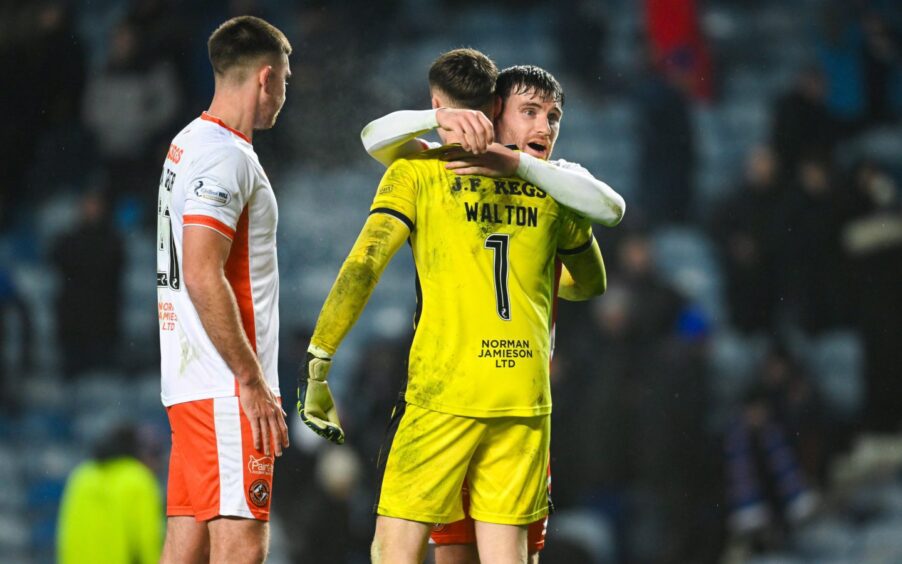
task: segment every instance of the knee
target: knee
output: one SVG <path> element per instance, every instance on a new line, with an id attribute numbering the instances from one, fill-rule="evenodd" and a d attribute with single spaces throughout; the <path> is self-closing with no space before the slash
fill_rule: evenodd
<path id="1" fill-rule="evenodd" d="M 229 548 L 223 558 L 223 561 L 251 564 L 262 564 L 265 560 L 267 556 L 267 548 L 259 543 L 245 543 L 240 546 L 234 546 Z M 212 562 L 220 560 L 217 558 L 209 561 Z"/>

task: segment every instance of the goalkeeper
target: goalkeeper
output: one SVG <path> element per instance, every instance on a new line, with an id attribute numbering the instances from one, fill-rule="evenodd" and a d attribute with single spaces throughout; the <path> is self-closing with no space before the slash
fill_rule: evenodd
<path id="1" fill-rule="evenodd" d="M 605 290 L 604 266 L 588 221 L 560 204 L 534 185 L 515 178 L 457 177 L 438 157 L 446 152 L 441 148 L 395 162 L 382 179 L 368 219 L 327 298 L 310 344 L 308 367 L 300 382 L 299 412 L 309 427 L 337 443 L 345 440 L 325 381 L 330 359 L 361 312 L 380 275 L 395 252 L 409 237 L 418 273 L 418 303 L 416 333 L 411 350 L 406 393 L 393 418 L 389 452 L 384 458 L 373 557 L 376 562 L 414 562 L 420 560 L 432 523 L 449 523 L 463 518 L 460 493 L 465 478 L 468 484 L 479 552 L 483 559 L 526 559 L 526 525 L 548 514 L 546 481 L 551 407 L 548 377 L 551 313 L 556 278 L 555 257 L 560 257 L 568 271 L 561 279 L 560 294 L 567 299 L 586 299 Z M 520 124 L 519 136 L 526 143 L 541 140 L 549 153 L 556 138 L 563 95 L 556 80 L 526 90 L 537 118 L 532 125 Z M 494 97 L 470 105 L 492 115 Z M 461 141 L 450 132 L 439 132 L 447 144 Z M 451 75 L 461 69 L 445 68 Z"/>

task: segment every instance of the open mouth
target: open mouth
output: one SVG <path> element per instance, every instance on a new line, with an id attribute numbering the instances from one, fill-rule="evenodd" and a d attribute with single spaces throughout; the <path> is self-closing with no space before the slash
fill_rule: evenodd
<path id="1" fill-rule="evenodd" d="M 527 146 L 537 152 L 545 154 L 546 150 L 546 146 L 542 144 L 533 142 L 527 144 Z"/>

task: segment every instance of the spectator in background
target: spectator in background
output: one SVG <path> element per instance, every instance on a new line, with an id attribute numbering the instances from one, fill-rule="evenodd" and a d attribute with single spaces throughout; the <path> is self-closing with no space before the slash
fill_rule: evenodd
<path id="1" fill-rule="evenodd" d="M 629 528 L 648 526 L 656 532 L 640 550 L 647 561 L 676 563 L 695 561 L 714 544 L 701 541 L 713 535 L 702 517 L 717 501 L 710 499 L 710 484 L 716 479 L 705 430 L 706 398 L 706 354 L 703 341 L 683 337 L 677 331 L 685 300 L 657 274 L 650 240 L 642 233 L 631 233 L 622 241 L 607 293 L 599 302 L 591 319 L 561 302 L 554 365 L 555 400 L 554 495 L 557 506 L 589 505 L 606 514 L 618 530 L 619 561 L 629 561 Z M 630 516 L 629 527 L 624 520 L 625 512 Z"/>
<path id="2" fill-rule="evenodd" d="M 189 26 L 192 22 L 186 15 L 182 7 L 172 0 L 132 0 L 124 21 L 132 28 L 139 31 L 140 39 L 136 47 L 135 58 L 144 66 L 151 69 L 160 65 L 168 65 L 176 72 L 178 88 L 177 96 L 180 100 L 185 96 L 187 83 L 191 78 L 191 39 Z M 193 117 L 196 112 L 196 108 L 179 108 Z"/>
<path id="3" fill-rule="evenodd" d="M 802 158 L 812 154 L 831 155 L 834 147 L 840 138 L 840 127 L 828 110 L 825 101 L 825 88 L 823 76 L 817 67 L 807 67 L 800 70 L 796 77 L 792 89 L 778 98 L 773 111 L 774 119 L 772 129 L 771 143 L 778 158 L 782 177 L 787 181 L 793 181 L 799 163 Z"/>
<path id="4" fill-rule="evenodd" d="M 666 77 L 671 71 L 669 67 L 675 59 L 681 59 L 686 83 L 686 94 L 696 101 L 708 102 L 714 98 L 714 85 L 712 64 L 708 46 L 700 25 L 698 2 L 694 0 L 646 0 L 644 13 L 646 29 L 652 60 L 656 69 Z"/>
<path id="5" fill-rule="evenodd" d="M 902 293 L 898 290 L 902 276 L 902 194 L 897 183 L 879 163 L 866 161 L 857 165 L 853 172 L 850 192 L 842 207 L 847 216 L 843 218 L 842 239 L 844 253 L 848 257 L 851 280 L 846 298 L 855 314 L 854 319 L 863 339 L 865 359 L 865 403 L 863 411 L 864 428 L 870 432 L 897 433 L 902 425 L 902 381 L 899 377 L 899 368 L 902 364 L 902 349 L 899 345 L 899 337 L 902 333 Z"/>
<path id="6" fill-rule="evenodd" d="M 113 29 L 107 63 L 101 71 L 89 80 L 83 108 L 84 122 L 97 138 L 99 154 L 117 198 L 130 195 L 146 200 L 146 183 L 135 180 L 158 177 L 156 155 L 164 153 L 168 144 L 164 139 L 172 135 L 181 90 L 174 68 L 163 60 L 142 61 L 140 47 L 142 38 L 135 26 L 124 21 Z"/>
<path id="7" fill-rule="evenodd" d="M 899 100 L 894 98 L 893 89 L 902 87 L 902 45 L 898 33 L 894 33 L 882 15 L 875 11 L 866 11 L 861 18 L 861 24 L 864 35 L 863 53 L 864 62 L 865 89 L 867 108 L 867 120 L 870 125 L 878 125 L 889 122 L 898 117 Z M 899 98 L 902 93 L 896 93 L 894 97 Z"/>
<path id="8" fill-rule="evenodd" d="M 712 239 L 720 248 L 721 261 L 725 270 L 727 297 L 733 326 L 744 333 L 763 333 L 774 328 L 777 300 L 777 277 L 774 268 L 783 228 L 776 219 L 784 195 L 778 174 L 776 157 L 770 147 L 757 147 L 747 157 L 744 180 L 739 189 L 732 192 L 716 209 L 710 223 Z"/>
<path id="9" fill-rule="evenodd" d="M 864 45 L 864 37 L 852 4 L 845 2 L 827 2 L 824 8 L 820 37 L 817 46 L 818 60 L 824 72 L 825 82 L 825 103 L 832 116 L 840 123 L 845 132 L 851 133 L 858 129 L 862 124 L 866 114 L 866 98 L 865 73 L 863 53 Z"/>
<path id="10" fill-rule="evenodd" d="M 121 236 L 115 230 L 109 215 L 107 200 L 101 191 L 94 190 L 86 194 L 80 203 L 79 221 L 74 229 L 60 236 L 53 244 L 50 260 L 61 278 L 55 307 L 57 335 L 62 354 L 63 373 L 70 378 L 86 370 L 113 366 L 117 358 L 120 330 L 120 316 L 124 261 L 124 253 Z"/>
<path id="11" fill-rule="evenodd" d="M 368 463 L 375 465 L 394 408 L 399 400 L 406 375 L 410 336 L 399 338 L 376 338 L 367 343 L 362 353 L 350 381 L 351 389 L 347 395 L 351 397 L 358 398 L 352 412 L 345 415 L 343 419 L 347 432 L 353 432 L 357 443 Z"/>
<path id="12" fill-rule="evenodd" d="M 607 17 L 602 3 L 589 0 L 569 0 L 559 3 L 555 15 L 557 19 L 556 26 L 556 36 L 560 62 L 572 76 L 588 88 L 598 88 L 602 83 L 602 77 L 606 78 L 603 51 L 607 37 Z"/>
<path id="13" fill-rule="evenodd" d="M 686 221 L 691 210 L 693 185 L 696 162 L 695 138 L 690 105 L 686 92 L 688 86 L 687 61 L 678 57 L 667 61 L 664 75 L 649 67 L 639 85 L 635 97 L 637 112 L 638 142 L 638 160 L 637 205 L 634 209 L 650 227 L 665 223 Z"/>
<path id="14" fill-rule="evenodd" d="M 812 336 L 843 325 L 848 320 L 847 301 L 847 271 L 840 245 L 840 215 L 835 177 L 831 164 L 827 159 L 813 157 L 800 160 L 794 185 L 785 198 L 777 223 L 785 230 L 782 240 L 782 250 L 775 270 L 782 278 L 780 294 L 785 300 L 789 322 L 800 327 Z"/>
<path id="15" fill-rule="evenodd" d="M 744 539 L 757 551 L 780 548 L 791 527 L 811 516 L 817 506 L 817 498 L 809 486 L 805 470 L 800 463 L 797 443 L 793 441 L 794 431 L 783 419 L 787 406 L 800 407 L 805 397 L 792 388 L 800 382 L 774 363 L 785 361 L 785 356 L 778 352 L 768 359 L 761 379 L 753 384 L 745 395 L 725 434 L 724 447 L 728 510 L 728 527 L 734 537 Z"/>
<path id="16" fill-rule="evenodd" d="M 14 225 L 22 206 L 33 201 L 40 195 L 29 189 L 28 174 L 35 162 L 35 152 L 47 132 L 72 127 L 79 114 L 85 78 L 85 62 L 69 2 L 44 0 L 37 2 L 7 3 L 0 11 L 0 62 L 4 71 L 0 77 L 0 89 L 3 93 L 5 106 L 15 110 L 7 112 L 7 121 L 0 132 L 0 209 L 0 230 Z M 40 87 L 29 88 L 21 83 L 22 77 L 31 77 Z M 65 148 L 56 147 L 57 156 Z"/>
<path id="17" fill-rule="evenodd" d="M 0 353 L 0 405 L 6 413 L 14 411 L 16 407 L 15 400 L 16 396 L 13 392 L 14 386 L 21 378 L 26 377 L 33 365 L 32 348 L 32 323 L 31 314 L 13 279 L 11 271 L 4 265 L 0 265 L 0 343 L 5 344 L 11 341 L 6 330 L 11 326 L 7 322 L 10 312 L 17 317 L 18 327 L 18 339 L 16 339 L 20 345 L 17 370 L 12 371 L 16 379 L 12 382 L 7 382 L 7 363 Z"/>
<path id="18" fill-rule="evenodd" d="M 825 415 L 820 397 L 812 382 L 797 360 L 785 347 L 778 344 L 771 347 L 760 366 L 757 387 L 767 404 L 772 420 L 781 426 L 786 434 L 787 442 L 794 448 L 802 471 L 815 483 L 825 476 L 829 445 L 825 444 L 823 440 L 827 430 Z M 838 447 L 839 436 L 833 434 L 834 448 Z"/>
<path id="19" fill-rule="evenodd" d="M 139 457 L 137 429 L 127 423 L 114 429 L 98 443 L 90 460 L 76 467 L 68 478 L 61 501 L 57 533 L 57 561 L 61 564 L 79 564 L 89 562 L 111 564 L 154 564 L 159 562 L 162 546 L 164 521 L 161 492 L 155 476 Z"/>

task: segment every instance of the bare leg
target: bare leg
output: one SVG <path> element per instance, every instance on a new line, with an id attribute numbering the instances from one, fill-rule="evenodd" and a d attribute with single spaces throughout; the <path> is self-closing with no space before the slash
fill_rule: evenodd
<path id="1" fill-rule="evenodd" d="M 257 564 L 264 562 L 268 551 L 269 531 L 267 522 L 251 519 L 220 517 L 209 522 L 211 552 L 209 561 L 218 563 Z"/>
<path id="2" fill-rule="evenodd" d="M 475 544 L 451 544 L 447 545 L 436 545 L 434 550 L 435 560 L 435 564 L 480 564 L 479 555 Z"/>
<path id="3" fill-rule="evenodd" d="M 418 564 L 423 561 L 429 533 L 432 528 L 431 524 L 383 516 L 377 516 L 375 535 L 371 550 L 372 564 Z"/>
<path id="4" fill-rule="evenodd" d="M 503 525 L 484 522 L 476 520 L 475 527 L 479 556 L 482 564 L 526 564 L 528 556 L 527 551 L 527 526 Z"/>
<path id="5" fill-rule="evenodd" d="M 165 540 L 161 558 L 161 564 L 197 564 L 209 562 L 210 554 L 210 540 L 206 522 L 197 522 L 192 516 L 175 516 L 167 518 L 167 527 Z"/>

